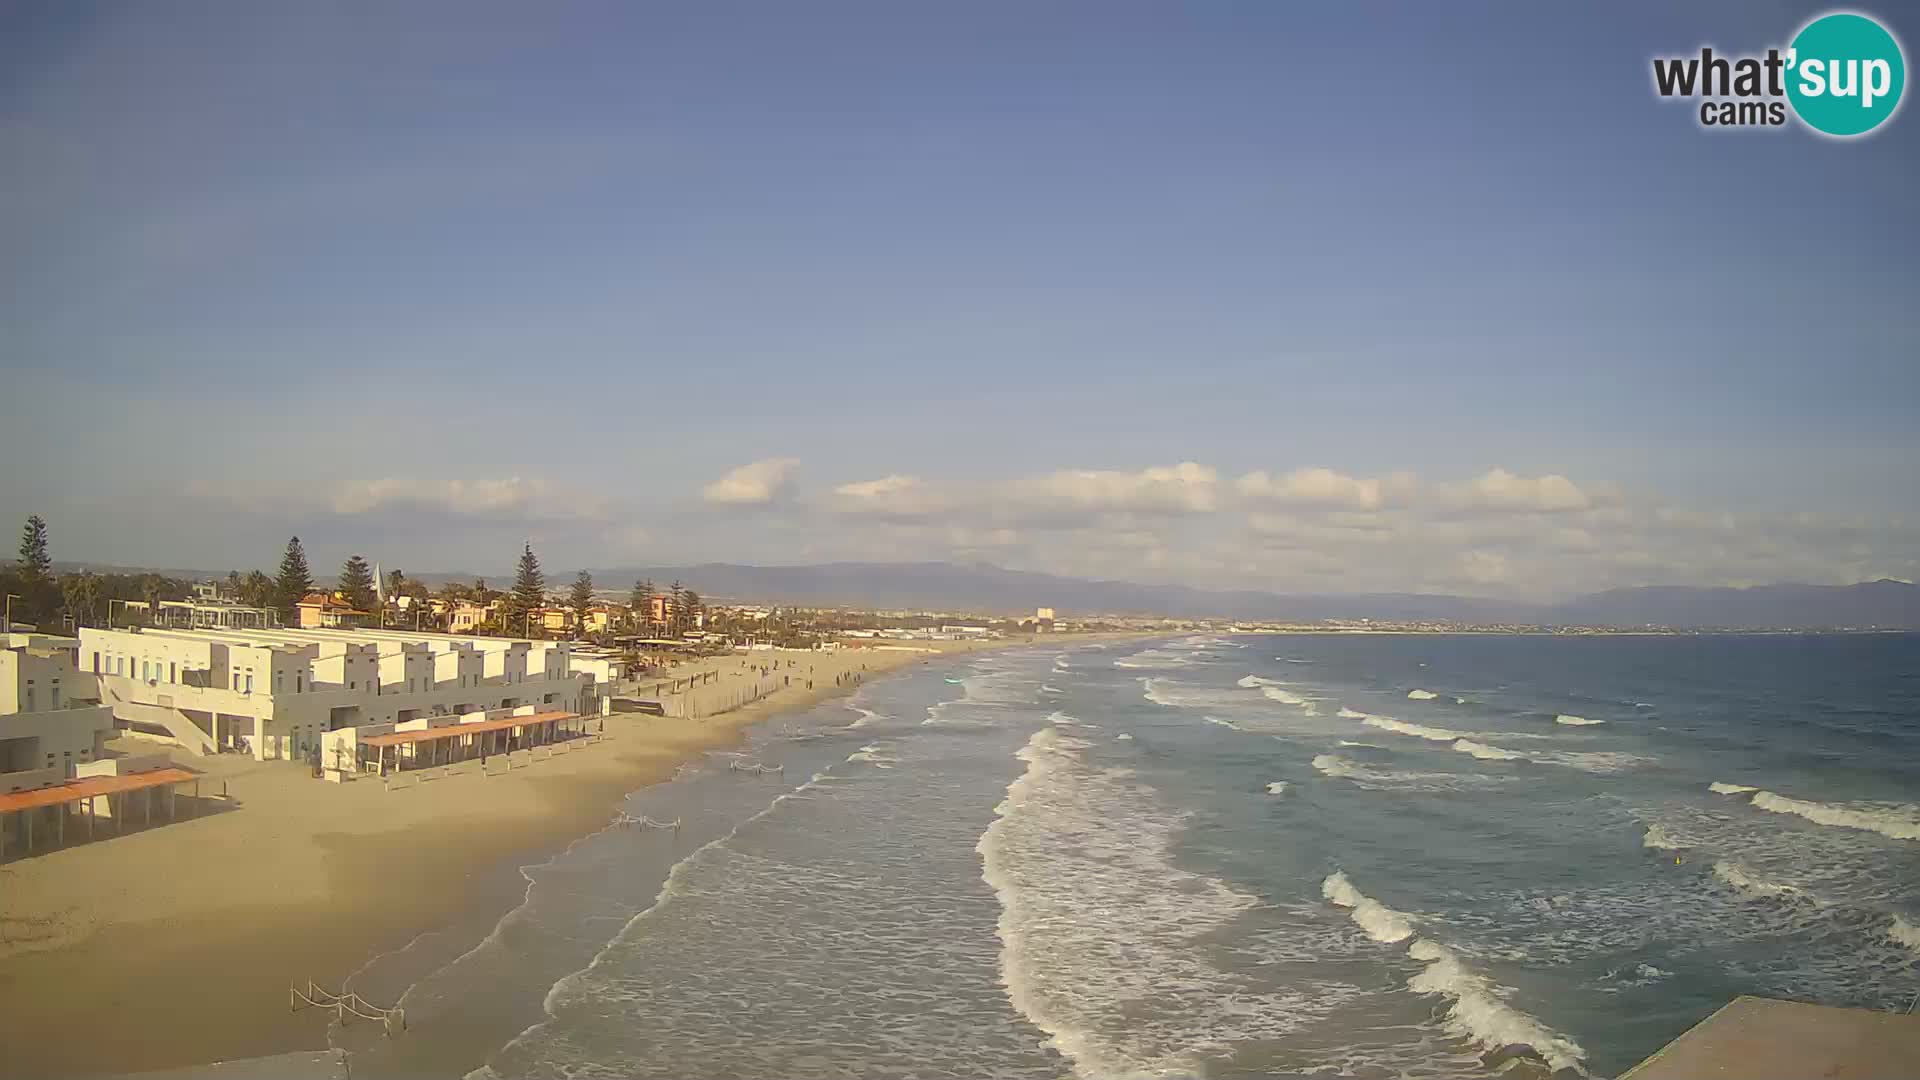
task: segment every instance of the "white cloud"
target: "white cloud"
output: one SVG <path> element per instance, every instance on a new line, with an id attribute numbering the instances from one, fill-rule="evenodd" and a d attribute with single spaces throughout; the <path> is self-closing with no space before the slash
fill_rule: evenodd
<path id="1" fill-rule="evenodd" d="M 1391 499 L 1404 496 L 1413 490 L 1415 482 L 1411 474 L 1397 473 L 1384 478 L 1360 478 L 1323 467 L 1306 467 L 1295 469 L 1277 478 L 1262 470 L 1242 475 L 1236 486 L 1239 493 L 1246 498 L 1304 506 L 1319 506 L 1361 510 L 1375 510 Z"/>
<path id="2" fill-rule="evenodd" d="M 1107 470 L 1063 470 L 1014 482 L 1007 492 L 1017 502 L 1044 509 L 1087 512 L 1204 513 L 1217 508 L 1218 475 L 1215 469 L 1189 461 L 1172 466 L 1152 467 L 1135 472 Z"/>
<path id="3" fill-rule="evenodd" d="M 1503 468 L 1494 468 L 1462 488 L 1454 489 L 1451 493 L 1460 505 L 1472 508 L 1529 512 L 1560 512 L 1586 509 L 1593 503 L 1589 496 L 1566 477 L 1556 474 L 1527 477 L 1518 475 Z"/>
<path id="4" fill-rule="evenodd" d="M 774 458 L 761 460 L 737 467 L 703 488 L 702 497 L 706 502 L 725 505 L 756 505 L 770 503 L 788 491 L 791 474 L 800 462 L 793 458 Z"/>
<path id="5" fill-rule="evenodd" d="M 458 515 L 504 515 L 530 512 L 546 490 L 542 482 L 516 476 L 493 479 L 425 481 L 412 477 L 394 476 L 348 486 L 339 490 L 330 502 L 335 513 L 347 515 L 365 514 L 393 507 L 435 509 Z"/>

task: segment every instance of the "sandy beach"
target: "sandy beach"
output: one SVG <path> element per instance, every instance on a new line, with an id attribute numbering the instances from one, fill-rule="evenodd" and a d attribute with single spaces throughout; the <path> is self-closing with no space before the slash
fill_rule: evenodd
<path id="1" fill-rule="evenodd" d="M 5 1075 L 56 1077 L 136 1071 L 326 1047 L 326 1017 L 312 1010 L 289 1013 L 287 987 L 309 979 L 332 989 L 368 959 L 478 909 L 495 917 L 517 901 L 517 866 L 608 823 L 626 793 L 669 777 L 682 761 L 736 743 L 747 726 L 851 690 L 851 681 L 934 660 L 930 652 L 847 649 L 835 652 L 753 654 L 752 665 L 794 659 L 793 681 L 753 703 L 711 716 L 665 717 L 629 712 L 607 717 L 605 742 L 500 775 L 481 776 L 476 762 L 447 779 L 389 788 L 376 779 L 326 784 L 285 763 L 174 753 L 180 763 L 205 773 L 202 794 L 226 792 L 226 801 L 205 800 L 205 813 L 0 865 L 0 1016 L 33 1039 L 9 1040 Z M 680 665 L 670 677 L 716 672 L 694 695 L 703 713 L 748 695 L 758 679 L 736 654 Z M 948 654 L 1016 644 L 912 643 Z"/>

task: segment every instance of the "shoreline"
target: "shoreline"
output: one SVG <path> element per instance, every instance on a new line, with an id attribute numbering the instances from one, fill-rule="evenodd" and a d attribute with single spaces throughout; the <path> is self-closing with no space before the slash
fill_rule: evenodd
<path id="1" fill-rule="evenodd" d="M 817 688 L 788 687 L 735 709 L 696 719 L 620 712 L 606 718 L 607 741 L 497 777 L 463 774 L 391 791 L 368 778 L 340 785 L 317 781 L 285 763 L 176 753 L 177 759 L 228 785 L 231 806 L 194 820 L 162 824 L 0 865 L 0 1008 L 15 1029 L 39 1033 L 9 1049 L 9 1072 L 53 1078 L 136 1072 L 328 1049 L 326 1013 L 288 1011 L 287 986 L 310 979 L 336 991 L 351 973 L 455 924 L 490 925 L 522 900 L 520 869 L 607 825 L 631 793 L 670 778 L 682 763 L 741 742 L 750 726 L 852 694 L 859 687 L 832 685 L 838 673 L 878 678 L 908 667 L 972 653 L 1048 644 L 1039 640 L 984 643 L 939 642 L 929 652 L 844 649 L 828 654 L 768 653 L 813 668 Z M 674 670 L 677 677 L 707 669 L 739 674 L 737 652 Z M 1057 636 L 1062 645 L 1154 636 L 1116 633 Z M 191 1005 L 167 1004 L 188 989 Z M 97 1037 L 104 1023 L 115 1031 L 112 1040 Z"/>

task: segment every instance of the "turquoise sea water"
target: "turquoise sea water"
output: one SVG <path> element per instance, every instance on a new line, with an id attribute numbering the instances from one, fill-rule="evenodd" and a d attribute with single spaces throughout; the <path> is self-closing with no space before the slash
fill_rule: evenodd
<path id="1" fill-rule="evenodd" d="M 382 958 L 359 981 L 405 985 L 410 1036 L 358 1055 L 355 1075 L 401 1075 L 452 1059 L 483 1077 L 787 1077 L 1468 1076 L 1620 1072 L 1739 992 L 1876 1008 L 1906 1008 L 1920 982 L 1920 637 L 1683 637 L 1307 636 L 1182 637 L 1154 643 L 1006 652 L 934 663 L 767 728 L 742 755 L 718 754 L 629 799 L 629 813 L 684 822 L 679 832 L 611 828 L 526 871 L 526 903 L 474 940 Z M 777 774 L 728 769 L 738 759 L 782 767 Z"/>

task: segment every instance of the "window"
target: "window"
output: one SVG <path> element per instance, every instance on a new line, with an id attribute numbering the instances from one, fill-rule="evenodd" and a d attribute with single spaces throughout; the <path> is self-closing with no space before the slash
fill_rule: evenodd
<path id="1" fill-rule="evenodd" d="M 92 653 L 92 670 L 95 675 L 102 674 L 102 660 L 101 655 L 97 650 Z"/>
<path id="2" fill-rule="evenodd" d="M 24 711 L 29 712 L 35 711 L 35 691 L 30 685 L 26 692 L 26 706 Z"/>
<path id="3" fill-rule="evenodd" d="M 168 666 L 168 682 L 173 683 L 178 682 L 177 673 L 177 663 L 170 662 Z"/>
<path id="4" fill-rule="evenodd" d="M 58 710 L 61 708 L 60 697 L 60 690 L 57 686 L 50 689 L 50 694 L 51 702 L 50 707 L 54 710 Z"/>
<path id="5" fill-rule="evenodd" d="M 245 691 L 250 694 L 254 688 L 254 677 L 252 673 L 248 673 L 245 677 Z"/>
<path id="6" fill-rule="evenodd" d="M 296 693 L 299 693 L 303 691 L 303 674 L 296 671 Z"/>

